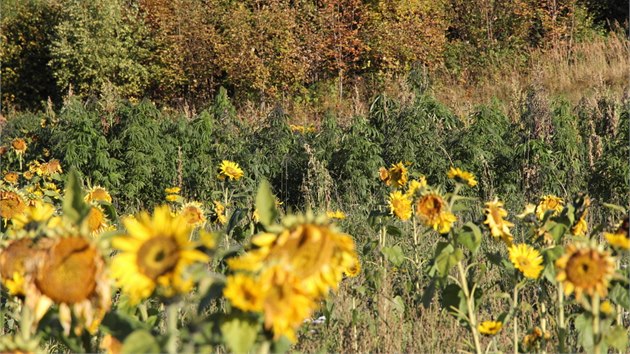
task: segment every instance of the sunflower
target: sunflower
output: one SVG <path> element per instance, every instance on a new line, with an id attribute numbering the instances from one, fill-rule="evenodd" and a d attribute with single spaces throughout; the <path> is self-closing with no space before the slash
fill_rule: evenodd
<path id="1" fill-rule="evenodd" d="M 227 178 L 234 181 L 238 180 L 243 177 L 244 173 L 237 163 L 227 160 L 223 160 L 219 168 L 219 173 L 217 177 L 218 179 L 223 180 Z"/>
<path id="2" fill-rule="evenodd" d="M 434 192 L 430 192 L 423 195 L 416 203 L 416 214 L 419 218 L 426 226 L 431 227 L 442 234 L 448 233 L 450 231 L 452 224 L 458 219 L 449 211 L 446 203 L 442 196 Z"/>
<path id="3" fill-rule="evenodd" d="M 480 334 L 492 336 L 496 334 L 502 329 L 503 323 L 499 321 L 485 321 L 481 323 L 477 327 Z"/>
<path id="4" fill-rule="evenodd" d="M 401 220 L 405 221 L 409 219 L 412 214 L 412 208 L 411 206 L 412 202 L 410 198 L 405 194 L 398 190 L 391 193 L 389 199 L 390 213 L 396 216 Z"/>
<path id="5" fill-rule="evenodd" d="M 406 194 L 411 198 L 415 197 L 416 193 L 421 190 L 427 186 L 427 182 L 425 177 L 423 176 L 422 176 L 417 179 L 411 180 L 409 183 L 408 189 Z"/>
<path id="6" fill-rule="evenodd" d="M 537 219 L 542 220 L 547 211 L 553 211 L 553 216 L 558 215 L 562 210 L 564 205 L 564 201 L 563 199 L 553 195 L 546 195 L 541 198 L 536 210 Z"/>
<path id="7" fill-rule="evenodd" d="M 328 218 L 333 219 L 342 220 L 346 218 L 346 214 L 343 211 L 339 210 L 332 211 L 328 210 L 326 214 Z"/>
<path id="8" fill-rule="evenodd" d="M 213 222 L 221 224 L 221 225 L 225 225 L 227 222 L 227 218 L 225 214 L 225 207 L 221 202 L 217 201 L 213 201 L 214 207 L 214 214 L 212 220 Z"/>
<path id="9" fill-rule="evenodd" d="M 41 165 L 40 168 L 42 175 L 46 176 L 50 176 L 57 173 L 62 173 L 63 171 L 59 160 L 55 159 L 53 159 L 48 162 Z"/>
<path id="10" fill-rule="evenodd" d="M 14 191 L 8 190 L 0 190 L 0 217 L 9 220 L 13 218 L 18 215 L 22 214 L 26 210 L 26 205 L 25 198 L 19 193 Z"/>
<path id="11" fill-rule="evenodd" d="M 167 188 L 165 189 L 165 193 L 168 194 L 179 194 L 179 193 L 181 190 L 181 188 L 176 186 L 175 187 Z"/>
<path id="12" fill-rule="evenodd" d="M 483 222 L 489 227 L 491 235 L 495 238 L 501 238 L 509 248 L 512 244 L 513 237 L 509 228 L 515 225 L 503 219 L 508 215 L 507 211 L 503 207 L 504 204 L 495 197 L 495 201 L 487 202 L 484 211 L 486 215 L 486 220 Z"/>
<path id="13" fill-rule="evenodd" d="M 103 187 L 99 186 L 93 186 L 88 192 L 84 198 L 84 199 L 87 203 L 98 202 L 103 202 L 112 203 L 112 198 L 108 191 Z"/>
<path id="14" fill-rule="evenodd" d="M 102 208 L 98 205 L 91 205 L 88 213 L 86 219 L 88 228 L 91 235 L 97 235 L 101 233 L 108 228 L 109 224 L 108 220 Z"/>
<path id="15" fill-rule="evenodd" d="M 150 296 L 158 286 L 164 296 L 168 297 L 190 291 L 193 285 L 193 281 L 185 276 L 188 266 L 196 262 L 207 262 L 210 257 L 195 249 L 197 245 L 188 240 L 192 229 L 185 218 L 180 215 L 172 216 L 168 206 L 157 207 L 152 216 L 143 211 L 136 217 L 125 218 L 123 222 L 127 230 L 127 235 L 114 238 L 112 243 L 113 247 L 121 252 L 114 257 L 111 268 L 113 276 L 117 279 L 117 283 L 130 298 L 131 303 L 135 304 Z"/>
<path id="16" fill-rule="evenodd" d="M 183 205 L 181 209 L 180 213 L 188 223 L 190 226 L 195 227 L 203 226 L 206 221 L 205 213 L 200 202 L 190 202 Z"/>
<path id="17" fill-rule="evenodd" d="M 244 311 L 258 312 L 262 312 L 267 288 L 263 283 L 252 277 L 243 273 L 239 273 L 232 276 L 227 276 L 226 285 L 223 291 L 225 298 L 229 300 L 232 305 Z"/>
<path id="18" fill-rule="evenodd" d="M 357 256 L 354 260 L 353 264 L 344 270 L 344 274 L 347 276 L 351 277 L 355 277 L 360 273 L 361 269 L 361 265 L 360 261 L 358 257 Z"/>
<path id="19" fill-rule="evenodd" d="M 408 171 L 402 162 L 398 162 L 397 164 L 393 164 L 389 171 L 388 170 L 389 177 L 385 184 L 390 185 L 395 188 L 397 188 L 405 186 L 408 180 Z"/>
<path id="20" fill-rule="evenodd" d="M 34 241 L 30 238 L 23 238 L 12 241 L 0 254 L 0 273 L 3 285 L 6 287 L 11 295 L 25 295 L 25 278 L 29 272 L 31 272 L 35 262 L 38 258 L 37 256 L 38 250 Z"/>
<path id="21" fill-rule="evenodd" d="M 27 149 L 27 145 L 24 139 L 20 138 L 15 138 L 12 142 L 12 146 L 18 155 L 24 154 Z"/>
<path id="22" fill-rule="evenodd" d="M 15 216 L 12 220 L 13 230 L 21 230 L 32 231 L 37 229 L 42 224 L 48 224 L 48 226 L 53 227 L 57 225 L 49 222 L 55 213 L 55 209 L 53 205 L 39 201 L 36 201 L 31 205 L 27 207 L 24 213 Z"/>
<path id="23" fill-rule="evenodd" d="M 309 215 L 285 219 L 286 226 L 280 233 L 262 233 L 253 237 L 252 242 L 257 248 L 236 259 L 231 259 L 228 263 L 233 269 L 255 271 L 259 271 L 267 264 L 281 264 L 285 269 L 298 277 L 301 281 L 303 289 L 314 295 L 325 295 L 331 289 L 336 289 L 343 276 L 344 271 L 355 263 L 356 255 L 354 248 L 354 243 L 350 235 L 339 232 L 334 225 L 326 223 Z"/>
<path id="24" fill-rule="evenodd" d="M 477 180 L 476 182 L 475 177 L 471 172 L 464 171 L 458 168 L 451 167 L 447 175 L 448 179 L 453 179 L 459 183 L 466 184 L 470 187 L 473 187 L 477 185 Z"/>
<path id="25" fill-rule="evenodd" d="M 39 242 L 42 250 L 42 257 L 37 263 L 36 271 L 26 293 L 26 305 L 35 311 L 35 320 L 39 321 L 53 304 L 57 304 L 59 308 L 59 318 L 65 333 L 69 334 L 71 326 L 75 324 L 75 333 L 79 335 L 85 326 L 91 334 L 95 334 L 105 314 L 111 308 L 111 293 L 109 281 L 105 274 L 104 260 L 99 251 L 83 237 L 77 236 L 71 236 L 54 239 L 46 238 Z"/>
<path id="26" fill-rule="evenodd" d="M 19 174 L 15 172 L 6 172 L 4 175 L 3 180 L 10 184 L 14 185 L 18 183 L 19 178 Z"/>
<path id="27" fill-rule="evenodd" d="M 571 234 L 575 236 L 583 236 L 585 235 L 588 228 L 588 225 L 585 219 L 585 215 L 584 215 L 572 226 L 571 230 Z"/>
<path id="28" fill-rule="evenodd" d="M 629 219 L 627 215 L 614 233 L 604 232 L 604 235 L 610 245 L 619 249 L 628 251 L 630 248 L 630 240 L 629 223 Z"/>
<path id="29" fill-rule="evenodd" d="M 389 171 L 388 169 L 384 167 L 380 167 L 379 170 L 379 176 L 380 180 L 387 184 L 387 183 L 389 179 Z"/>
<path id="30" fill-rule="evenodd" d="M 542 265 L 543 258 L 537 250 L 526 244 L 516 244 L 518 245 L 513 245 L 508 249 L 509 253 L 509 257 L 515 268 L 521 271 L 526 278 L 533 279 L 537 279 L 544 268 Z"/>
<path id="31" fill-rule="evenodd" d="M 582 244 L 571 244 L 566 247 L 564 255 L 559 258 L 556 262 L 556 266 L 558 273 L 556 279 L 563 284 L 565 295 L 569 295 L 575 291 L 576 298 L 580 299 L 584 293 L 592 296 L 597 293 L 601 298 L 607 295 L 609 282 L 613 276 L 615 271 L 615 260 L 611 257 L 609 252 L 604 252 L 598 248 Z"/>

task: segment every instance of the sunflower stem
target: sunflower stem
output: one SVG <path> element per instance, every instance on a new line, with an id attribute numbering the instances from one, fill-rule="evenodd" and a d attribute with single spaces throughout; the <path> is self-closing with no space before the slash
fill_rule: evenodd
<path id="1" fill-rule="evenodd" d="M 518 354 L 518 315 L 516 312 L 518 305 L 518 296 L 519 284 L 517 284 L 514 289 L 513 296 L 513 304 L 515 312 L 514 314 L 513 323 L 513 342 L 514 354 Z"/>
<path id="2" fill-rule="evenodd" d="M 451 196 L 449 203 L 449 210 L 452 210 L 456 197 L 457 196 L 459 191 L 461 188 L 462 184 L 458 182 L 456 182 L 456 185 L 454 190 Z"/>
<path id="3" fill-rule="evenodd" d="M 542 316 L 541 321 L 541 327 L 543 334 L 543 338 L 545 338 L 546 328 L 547 328 L 546 314 L 546 305 L 543 301 L 541 304 L 541 312 Z M 546 354 L 546 348 L 544 348 L 541 350 L 541 354 Z"/>
<path id="4" fill-rule="evenodd" d="M 474 306 L 474 299 L 472 295 L 469 290 L 466 277 L 465 271 L 461 261 L 457 263 L 460 277 L 460 284 L 464 293 L 466 300 L 468 312 L 468 316 L 475 345 L 475 349 L 477 354 L 482 354 L 481 348 L 475 313 Z"/>
<path id="5" fill-rule="evenodd" d="M 593 350 L 594 354 L 600 354 L 601 350 L 600 343 L 601 345 L 600 326 L 600 321 L 599 317 L 600 307 L 600 297 L 598 292 L 595 292 L 591 299 L 592 303 L 591 303 L 593 318 L 592 327 L 593 325 L 593 340 L 594 346 Z"/>
<path id="6" fill-rule="evenodd" d="M 169 304 L 167 308 L 166 318 L 167 324 L 168 340 L 166 346 L 167 353 L 172 354 L 177 354 L 177 349 L 179 333 L 177 326 L 178 318 L 178 302 L 174 302 Z"/>
<path id="7" fill-rule="evenodd" d="M 558 351 L 563 353 L 566 352 L 565 344 L 564 339 L 566 332 L 564 312 L 564 296 L 563 285 L 559 281 L 558 286 L 558 328 L 559 349 Z"/>
<path id="8" fill-rule="evenodd" d="M 32 321 L 30 308 L 24 304 L 21 305 L 20 329 L 23 340 L 30 340 L 31 336 Z"/>

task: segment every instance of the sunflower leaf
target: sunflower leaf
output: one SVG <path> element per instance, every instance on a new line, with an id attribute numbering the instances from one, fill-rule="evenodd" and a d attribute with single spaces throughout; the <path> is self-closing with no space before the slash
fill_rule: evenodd
<path id="1" fill-rule="evenodd" d="M 233 353 L 248 353 L 254 344 L 259 330 L 259 325 L 252 319 L 247 318 L 244 316 L 231 316 L 220 324 L 220 329 L 227 346 Z"/>
<path id="2" fill-rule="evenodd" d="M 121 349 L 121 353 L 152 353 L 161 352 L 160 347 L 156 340 L 148 331 L 144 330 L 135 331 L 125 338 Z"/>
<path id="3" fill-rule="evenodd" d="M 630 295 L 627 289 L 619 283 L 616 283 L 610 293 L 610 297 L 613 302 L 621 306 L 626 310 L 630 310 Z"/>
<path id="4" fill-rule="evenodd" d="M 628 330 L 621 326 L 614 326 L 611 330 L 607 331 L 604 338 L 606 343 L 611 346 L 615 348 L 621 352 L 625 352 L 628 345 Z"/>
<path id="5" fill-rule="evenodd" d="M 268 226 L 272 224 L 278 214 L 275 205 L 275 198 L 272 192 L 271 186 L 268 181 L 263 179 L 259 185 L 256 197 L 256 201 L 255 205 L 258 212 L 260 222 L 265 226 Z"/>
<path id="6" fill-rule="evenodd" d="M 89 205 L 84 201 L 83 197 L 82 184 L 81 179 L 78 173 L 75 169 L 72 169 L 69 174 L 66 182 L 65 193 L 63 201 L 63 214 L 76 224 L 80 224 L 82 220 L 86 217 L 90 209 Z"/>

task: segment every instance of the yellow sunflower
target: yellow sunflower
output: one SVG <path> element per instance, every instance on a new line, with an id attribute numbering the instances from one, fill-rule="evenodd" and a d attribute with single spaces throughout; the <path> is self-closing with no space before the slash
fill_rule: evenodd
<path id="1" fill-rule="evenodd" d="M 48 162 L 41 165 L 39 170 L 41 171 L 42 175 L 46 176 L 50 176 L 57 173 L 62 173 L 63 171 L 59 160 L 55 159 L 53 159 Z"/>
<path id="2" fill-rule="evenodd" d="M 519 244 L 511 246 L 508 250 L 509 252 L 509 257 L 515 268 L 521 271 L 526 278 L 533 279 L 537 279 L 544 268 L 543 264 L 543 258 L 537 250 L 526 244 Z"/>
<path id="3" fill-rule="evenodd" d="M 109 222 L 103 209 L 98 205 L 91 205 L 86 220 L 89 231 L 91 235 L 97 235 L 101 233 L 107 229 L 109 225 Z"/>
<path id="4" fill-rule="evenodd" d="M 263 284 L 251 276 L 243 273 L 239 273 L 232 276 L 227 276 L 226 285 L 223 291 L 224 296 L 229 300 L 232 305 L 244 311 L 258 312 L 262 312 L 266 293 L 268 289 L 267 284 Z"/>
<path id="5" fill-rule="evenodd" d="M 15 138 L 12 142 L 12 146 L 14 150 L 15 150 L 17 154 L 24 154 L 27 149 L 27 145 L 24 139 L 20 138 Z"/>
<path id="6" fill-rule="evenodd" d="M 380 167 L 379 172 L 379 177 L 381 180 L 382 181 L 387 184 L 387 183 L 389 179 L 389 171 L 388 169 L 384 167 Z"/>
<path id="7" fill-rule="evenodd" d="M 350 277 L 355 277 L 360 273 L 361 269 L 361 265 L 360 261 L 358 257 L 357 256 L 354 260 L 353 264 L 344 270 L 344 274 Z"/>
<path id="8" fill-rule="evenodd" d="M 70 330 L 74 324 L 75 334 L 80 334 L 85 327 L 92 335 L 96 332 L 105 314 L 111 308 L 111 293 L 109 281 L 106 276 L 103 257 L 97 249 L 84 238 L 79 236 L 72 236 L 53 239 L 46 238 L 38 242 L 42 250 L 42 258 L 38 260 L 35 274 L 26 291 L 26 304 L 35 312 L 35 322 L 39 321 L 53 304 L 57 304 L 59 309 L 59 319 L 66 334 L 70 334 Z"/>
<path id="9" fill-rule="evenodd" d="M 332 211 L 328 210 L 326 214 L 328 218 L 333 219 L 342 220 L 346 218 L 346 214 L 343 211 L 339 210 Z"/>
<path id="10" fill-rule="evenodd" d="M 575 292 L 576 298 L 580 299 L 585 293 L 592 297 L 596 292 L 601 298 L 607 295 L 609 283 L 615 272 L 615 260 L 611 257 L 609 252 L 604 252 L 598 248 L 582 244 L 570 244 L 565 249 L 565 253 L 556 261 L 557 275 L 556 280 L 563 283 L 564 291 L 567 296 Z"/>
<path id="11" fill-rule="evenodd" d="M 422 176 L 417 179 L 411 180 L 409 183 L 408 189 L 406 194 L 411 198 L 415 197 L 416 193 L 417 193 L 427 186 L 427 182 L 425 177 L 423 176 Z"/>
<path id="12" fill-rule="evenodd" d="M 168 206 L 157 207 L 152 216 L 144 212 L 133 218 L 125 218 L 123 222 L 127 230 L 127 235 L 114 238 L 112 243 L 113 247 L 121 252 L 114 257 L 111 269 L 113 274 L 124 293 L 128 294 L 131 302 L 135 304 L 150 296 L 158 286 L 164 296 L 169 296 L 189 292 L 192 288 L 193 282 L 186 274 L 188 266 L 196 262 L 207 262 L 210 257 L 194 248 L 198 245 L 189 241 L 189 237 L 192 230 L 186 219 L 180 215 L 172 216 Z"/>
<path id="13" fill-rule="evenodd" d="M 546 195 L 541 198 L 536 210 L 537 219 L 542 220 L 544 216 L 547 211 L 553 211 L 553 216 L 558 215 L 562 210 L 564 205 L 564 201 L 563 199 L 553 195 Z"/>
<path id="14" fill-rule="evenodd" d="M 225 180 L 227 178 L 234 181 L 238 180 L 243 177 L 244 173 L 237 163 L 227 160 L 223 160 L 219 168 L 219 173 L 217 177 L 221 180 Z"/>
<path id="15" fill-rule="evenodd" d="M 412 202 L 410 198 L 405 194 L 398 190 L 390 193 L 390 197 L 388 202 L 390 207 L 390 213 L 397 217 L 401 220 L 406 221 L 411 217 L 412 213 L 412 208 L 411 206 Z"/>
<path id="16" fill-rule="evenodd" d="M 84 198 L 84 199 L 87 203 L 98 202 L 100 201 L 110 203 L 112 202 L 112 198 L 108 191 L 103 187 L 99 186 L 93 186 L 88 192 Z"/>
<path id="17" fill-rule="evenodd" d="M 225 214 L 225 207 L 221 202 L 217 201 L 213 201 L 214 207 L 214 213 L 212 219 L 213 222 L 218 223 L 222 225 L 226 224 L 228 220 Z"/>
<path id="18" fill-rule="evenodd" d="M 165 191 L 166 194 L 179 194 L 179 193 L 181 190 L 181 188 L 176 186 L 177 187 L 166 188 Z"/>
<path id="19" fill-rule="evenodd" d="M 444 234 L 449 232 L 453 223 L 458 219 L 449 210 L 446 202 L 439 193 L 430 192 L 423 195 L 416 203 L 416 214 L 418 217 L 426 226 L 431 227 L 440 233 Z"/>
<path id="20" fill-rule="evenodd" d="M 475 177 L 471 172 L 464 171 L 458 168 L 451 167 L 447 175 L 448 179 L 453 179 L 459 183 L 466 184 L 470 187 L 473 187 L 477 185 L 477 180 L 476 182 Z"/>
<path id="21" fill-rule="evenodd" d="M 183 205 L 181 209 L 180 213 L 188 223 L 190 225 L 193 227 L 198 227 L 202 226 L 206 223 L 206 219 L 205 212 L 200 202 L 190 202 Z"/>
<path id="22" fill-rule="evenodd" d="M 499 321 L 485 321 L 479 324 L 478 325 L 478 330 L 480 334 L 491 336 L 496 334 L 502 329 L 503 323 Z"/>
<path id="23" fill-rule="evenodd" d="M 18 215 L 22 214 L 25 210 L 27 205 L 24 197 L 20 193 L 9 190 L 0 190 L 0 217 L 9 220 L 13 218 Z"/>
<path id="24" fill-rule="evenodd" d="M 494 238 L 501 238 L 509 248 L 512 244 L 513 237 L 509 228 L 515 225 L 503 219 L 508 215 L 507 211 L 503 207 L 503 203 L 496 198 L 495 201 L 487 202 L 484 211 L 486 215 L 486 220 L 483 222 L 489 227 L 491 234 Z"/>
<path id="25" fill-rule="evenodd" d="M 386 182 L 387 185 L 395 188 L 399 188 L 405 186 L 408 180 L 408 171 L 402 162 L 398 162 L 397 164 L 393 164 L 391 168 L 390 168 L 388 172 L 389 176 L 388 180 Z"/>
<path id="26" fill-rule="evenodd" d="M 3 180 L 10 184 L 14 185 L 18 183 L 19 178 L 19 174 L 15 172 L 8 172 L 4 174 Z"/>
<path id="27" fill-rule="evenodd" d="M 627 215 L 621 224 L 614 233 L 604 232 L 604 236 L 610 245 L 616 248 L 627 251 L 630 250 L 630 240 L 629 223 L 629 219 Z"/>
<path id="28" fill-rule="evenodd" d="M 42 224 L 48 224 L 48 226 L 53 227 L 57 224 L 48 223 L 55 213 L 55 209 L 53 205 L 39 201 L 35 201 L 32 205 L 28 206 L 24 213 L 14 216 L 12 222 L 13 230 L 21 230 L 32 231 L 37 229 Z"/>

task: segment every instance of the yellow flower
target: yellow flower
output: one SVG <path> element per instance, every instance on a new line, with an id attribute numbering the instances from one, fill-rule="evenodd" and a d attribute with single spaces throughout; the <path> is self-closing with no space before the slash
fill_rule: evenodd
<path id="1" fill-rule="evenodd" d="M 13 230 L 19 230 L 26 229 L 30 231 L 37 228 L 39 224 L 46 224 L 52 217 L 55 211 L 55 209 L 53 205 L 39 201 L 36 201 L 26 209 L 24 213 L 15 216 L 12 220 Z"/>
<path id="2" fill-rule="evenodd" d="M 101 233 L 106 230 L 109 224 L 105 213 L 101 207 L 97 205 L 91 205 L 87 217 L 86 216 L 87 225 L 91 235 L 97 235 Z"/>
<path id="3" fill-rule="evenodd" d="M 392 186 L 395 188 L 403 187 L 407 183 L 408 179 L 408 171 L 402 162 L 392 165 L 388 172 L 389 176 L 388 180 L 386 182 L 387 186 Z"/>
<path id="4" fill-rule="evenodd" d="M 607 295 L 609 282 L 613 276 L 615 271 L 615 262 L 609 252 L 605 252 L 597 248 L 581 244 L 580 245 L 570 244 L 565 248 L 565 254 L 556 261 L 557 275 L 556 280 L 562 283 L 564 287 L 564 291 L 567 296 L 574 292 L 579 300 L 585 293 L 592 296 L 596 293 L 603 297 Z"/>
<path id="5" fill-rule="evenodd" d="M 487 202 L 484 211 L 486 215 L 486 220 L 483 222 L 489 227 L 491 234 L 494 238 L 501 238 L 509 248 L 512 244 L 513 237 L 509 228 L 515 225 L 503 219 L 508 215 L 507 211 L 503 207 L 503 203 L 496 198 L 491 202 Z"/>
<path id="6" fill-rule="evenodd" d="M 610 245 L 619 249 L 627 251 L 630 250 L 630 242 L 629 223 L 629 219 L 627 215 L 621 224 L 614 233 L 604 232 L 604 235 Z"/>
<path id="7" fill-rule="evenodd" d="M 533 279 L 537 279 L 544 268 L 542 265 L 543 258 L 537 250 L 530 246 L 525 244 L 517 244 L 519 245 L 514 245 L 509 248 L 509 257 L 515 268 L 521 271 L 526 278 Z"/>
<path id="8" fill-rule="evenodd" d="M 348 267 L 344 270 L 344 274 L 350 277 L 355 277 L 360 273 L 361 269 L 361 265 L 360 261 L 358 257 L 356 257 L 352 265 Z"/>
<path id="9" fill-rule="evenodd" d="M 224 180 L 227 178 L 231 180 L 238 180 L 243 177 L 244 173 L 237 163 L 227 160 L 223 160 L 219 168 L 219 173 L 218 177 L 220 180 Z"/>
<path id="10" fill-rule="evenodd" d="M 381 180 L 382 181 L 388 185 L 389 177 L 389 171 L 388 169 L 384 167 L 380 167 L 379 172 L 379 177 Z"/>
<path id="11" fill-rule="evenodd" d="M 172 216 L 168 206 L 157 207 L 152 216 L 144 212 L 133 218 L 125 218 L 123 222 L 127 230 L 127 234 L 113 239 L 112 246 L 121 252 L 113 258 L 111 270 L 123 292 L 129 295 L 130 302 L 135 304 L 150 296 L 158 286 L 164 296 L 173 296 L 178 293 L 186 293 L 192 289 L 193 281 L 187 277 L 187 267 L 196 262 L 207 262 L 209 259 L 207 255 L 195 249 L 196 244 L 189 241 L 191 227 L 181 215 Z"/>
<path id="12" fill-rule="evenodd" d="M 502 322 L 498 321 L 484 321 L 478 325 L 478 330 L 480 334 L 492 336 L 496 334 L 501 330 L 503 325 Z"/>
<path id="13" fill-rule="evenodd" d="M 406 221 L 411 217 L 412 213 L 411 200 L 408 196 L 397 190 L 391 193 L 390 194 L 389 203 L 390 209 L 390 213 L 397 216 L 401 220 Z"/>
<path id="14" fill-rule="evenodd" d="M 232 305 L 244 311 L 258 312 L 262 312 L 267 288 L 266 284 L 262 284 L 256 281 L 256 279 L 242 273 L 231 276 L 227 276 L 226 285 L 223 291 L 224 296 L 229 300 Z"/>
<path id="15" fill-rule="evenodd" d="M 416 204 L 416 214 L 419 218 L 426 226 L 431 227 L 442 234 L 449 232 L 453 223 L 458 219 L 448 209 L 447 205 L 443 198 L 438 193 L 430 192 L 423 195 Z"/>
<path id="16" fill-rule="evenodd" d="M 25 295 L 25 284 L 24 280 L 28 273 L 33 271 L 34 266 L 34 262 L 38 259 L 37 254 L 38 250 L 36 248 L 32 238 L 22 238 L 10 242 L 8 246 L 0 252 L 0 275 L 4 286 L 8 289 L 10 294 L 15 295 Z"/>
<path id="17" fill-rule="evenodd" d="M 346 218 L 346 216 L 344 212 L 340 210 L 337 210 L 333 211 L 327 211 L 326 215 L 327 215 L 328 218 L 342 220 Z"/>
<path id="18" fill-rule="evenodd" d="M 112 202 L 112 198 L 108 191 L 103 187 L 99 186 L 93 186 L 88 192 L 84 198 L 84 199 L 87 203 L 98 202 L 100 201 L 110 203 Z"/>
<path id="19" fill-rule="evenodd" d="M 226 224 L 228 220 L 225 214 L 225 207 L 221 202 L 217 201 L 213 201 L 214 207 L 214 214 L 212 220 L 213 222 L 218 223 L 222 225 Z"/>
<path id="20" fill-rule="evenodd" d="M 523 213 L 516 215 L 517 218 L 522 219 L 526 218 L 527 216 L 535 214 L 536 210 L 536 205 L 529 203 L 527 205 L 526 203 L 525 209 L 523 212 Z"/>
<path id="21" fill-rule="evenodd" d="M 425 177 L 421 176 L 416 181 L 415 179 L 410 181 L 409 183 L 408 190 L 406 194 L 411 198 L 415 197 L 416 193 L 421 190 L 427 186 L 427 182 Z"/>
<path id="22" fill-rule="evenodd" d="M 26 207 L 25 198 L 20 194 L 16 192 L 9 190 L 0 190 L 0 217 L 9 220 L 16 216 L 21 214 L 25 211 Z"/>
<path id="23" fill-rule="evenodd" d="M 74 323 L 75 334 L 80 334 L 85 326 L 90 333 L 94 334 L 105 314 L 111 306 L 111 293 L 109 281 L 106 276 L 103 257 L 97 249 L 84 238 L 79 236 L 71 236 L 54 239 L 46 238 L 38 242 L 38 246 L 41 250 L 41 258 L 37 263 L 36 272 L 26 291 L 26 303 L 34 312 L 36 322 L 40 320 L 51 305 L 56 303 L 59 308 L 59 319 L 66 334 L 70 334 L 70 329 Z"/>
<path id="24" fill-rule="evenodd" d="M 454 179 L 456 182 L 466 184 L 470 187 L 473 187 L 477 185 L 477 180 L 476 182 L 475 177 L 472 173 L 465 171 L 464 171 L 458 168 L 451 167 L 447 175 L 449 179 Z"/>
<path id="25" fill-rule="evenodd" d="M 600 311 L 605 314 L 607 315 L 611 315 L 614 313 L 614 309 L 610 301 L 606 300 L 607 301 L 603 301 L 600 306 Z"/>
<path id="26" fill-rule="evenodd" d="M 204 225 L 206 221 L 205 213 L 200 202 L 190 202 L 183 205 L 181 209 L 180 213 L 188 223 L 190 225 L 193 227 L 198 227 Z"/>
<path id="27" fill-rule="evenodd" d="M 24 154 L 24 153 L 27 149 L 27 145 L 24 139 L 19 138 L 15 138 L 12 142 L 12 146 L 14 150 L 15 150 L 17 154 Z"/>
<path id="28" fill-rule="evenodd" d="M 18 183 L 19 178 L 19 174 L 15 172 L 6 172 L 3 178 L 7 183 L 14 185 Z"/>
<path id="29" fill-rule="evenodd" d="M 45 176 L 50 176 L 56 173 L 61 173 L 63 172 L 59 160 L 55 159 L 53 159 L 48 162 L 41 165 L 39 171 L 41 171 L 41 174 Z"/>
<path id="30" fill-rule="evenodd" d="M 170 194 L 165 197 L 166 202 L 167 201 L 173 202 L 178 201 L 181 197 L 179 195 L 175 194 Z"/>
<path id="31" fill-rule="evenodd" d="M 176 186 L 175 187 L 167 188 L 165 189 L 165 193 L 168 194 L 179 194 L 179 193 L 181 190 L 181 188 Z"/>
<path id="32" fill-rule="evenodd" d="M 585 219 L 585 215 L 583 215 L 575 224 L 571 229 L 571 234 L 575 236 L 584 236 L 586 233 L 588 226 L 588 225 Z"/>
<path id="33" fill-rule="evenodd" d="M 559 214 L 563 209 L 564 203 L 563 199 L 553 195 L 546 195 L 541 198 L 536 210 L 537 219 L 542 220 L 544 216 L 547 211 L 554 211 L 552 215 L 555 216 Z"/>

